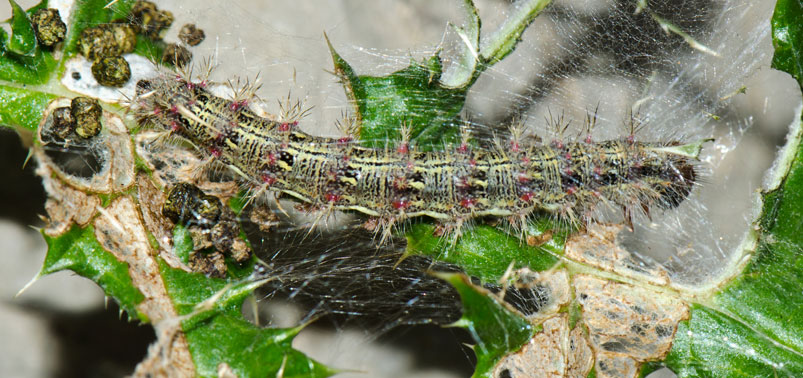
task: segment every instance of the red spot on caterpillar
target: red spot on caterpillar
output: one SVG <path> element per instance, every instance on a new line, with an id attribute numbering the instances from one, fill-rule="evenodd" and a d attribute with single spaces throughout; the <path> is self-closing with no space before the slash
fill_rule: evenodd
<path id="1" fill-rule="evenodd" d="M 567 152 L 564 156 L 566 160 L 572 160 L 572 156 L 570 152 Z"/>
<path id="2" fill-rule="evenodd" d="M 176 121 L 171 121 L 170 124 L 170 130 L 173 132 L 177 132 L 181 130 L 181 128 L 180 124 Z"/>
<path id="3" fill-rule="evenodd" d="M 177 114 L 178 113 L 178 109 L 177 105 L 172 105 L 170 108 L 170 112 L 174 114 Z"/>
<path id="4" fill-rule="evenodd" d="M 552 146 L 556 148 L 560 149 L 564 148 L 564 145 L 562 141 L 555 139 L 552 142 Z"/>
<path id="5" fill-rule="evenodd" d="M 470 159 L 469 161 L 469 165 L 471 168 L 475 168 L 477 164 L 477 161 L 474 159 Z"/>
<path id="6" fill-rule="evenodd" d="M 347 144 L 352 141 L 352 137 L 350 136 L 345 136 L 347 137 L 342 137 L 338 139 L 338 143 L 343 144 Z"/>
<path id="7" fill-rule="evenodd" d="M 195 89 L 196 86 L 197 85 L 191 82 L 187 82 L 186 84 L 186 88 L 191 90 Z"/>
<path id="8" fill-rule="evenodd" d="M 237 111 L 247 106 L 247 100 L 238 100 L 240 101 L 235 101 L 230 104 L 229 106 L 230 110 L 235 111 Z"/>
<path id="9" fill-rule="evenodd" d="M 275 165 L 276 161 L 276 154 L 273 152 L 269 152 L 267 156 L 267 160 L 269 165 Z"/>
<path id="10" fill-rule="evenodd" d="M 576 187 L 574 186 L 567 188 L 566 192 L 568 195 L 572 195 L 574 194 L 578 191 Z"/>
<path id="11" fill-rule="evenodd" d="M 635 140 L 635 136 L 632 134 L 628 136 L 627 136 L 626 140 L 628 144 L 634 144 Z"/>
<path id="12" fill-rule="evenodd" d="M 469 148 L 467 143 L 461 143 L 461 145 L 457 148 L 457 152 L 462 153 L 467 153 Z"/>
<path id="13" fill-rule="evenodd" d="M 401 210 L 405 209 L 411 205 L 411 203 L 404 199 L 400 199 L 402 200 L 397 200 L 392 202 L 392 204 L 393 208 L 397 210 Z"/>
<path id="14" fill-rule="evenodd" d="M 511 150 L 514 152 L 518 152 L 520 151 L 520 147 L 519 143 L 514 140 L 515 141 L 511 141 Z"/>
<path id="15" fill-rule="evenodd" d="M 406 164 L 407 169 L 411 171 L 414 169 L 415 165 L 415 161 L 413 160 L 408 160 Z"/>
<path id="16" fill-rule="evenodd" d="M 464 176 L 459 178 L 456 184 L 458 188 L 466 188 L 470 186 L 469 181 L 467 177 Z"/>
<path id="17" fill-rule="evenodd" d="M 530 177 L 525 173 L 524 172 L 520 172 L 518 175 L 518 181 L 521 183 L 526 183 L 530 181 Z"/>
<path id="18" fill-rule="evenodd" d="M 276 178 L 269 174 L 263 174 L 262 177 L 262 182 L 269 186 L 273 185 L 277 180 Z"/>
<path id="19" fill-rule="evenodd" d="M 566 175 L 573 175 L 573 173 L 574 173 L 572 168 L 571 167 L 567 167 L 564 171 Z"/>
<path id="20" fill-rule="evenodd" d="M 594 166 L 593 171 L 594 175 L 599 176 L 603 175 L 602 174 L 602 170 L 601 167 L 597 166 Z"/>
<path id="21" fill-rule="evenodd" d="M 332 203 L 338 202 L 341 198 L 341 196 L 337 194 L 330 192 L 328 193 L 326 193 L 324 197 L 327 202 Z"/>
<path id="22" fill-rule="evenodd" d="M 464 207 L 465 208 L 470 208 L 474 207 L 475 203 L 475 200 L 472 198 L 465 198 L 460 201 L 460 206 Z"/>
<path id="23" fill-rule="evenodd" d="M 291 130 L 292 124 L 288 123 L 280 123 L 278 129 L 279 131 L 284 132 L 288 132 Z"/>
<path id="24" fill-rule="evenodd" d="M 221 157 L 222 153 L 222 151 L 218 148 L 213 146 L 209 148 L 210 152 L 213 156 L 217 158 Z"/>
<path id="25" fill-rule="evenodd" d="M 586 142 L 584 143 L 591 144 L 593 143 L 593 140 L 590 134 L 588 136 L 587 134 L 584 140 Z"/>
<path id="26" fill-rule="evenodd" d="M 520 197 L 520 199 L 526 202 L 528 202 L 532 200 L 535 196 L 532 192 L 524 192 Z"/>
<path id="27" fill-rule="evenodd" d="M 526 156 L 523 156 L 521 159 L 522 164 L 525 165 L 529 165 L 531 162 L 530 158 Z"/>
<path id="28" fill-rule="evenodd" d="M 398 153 L 403 154 L 407 154 L 409 151 L 409 147 L 407 143 L 401 143 L 396 149 Z"/>

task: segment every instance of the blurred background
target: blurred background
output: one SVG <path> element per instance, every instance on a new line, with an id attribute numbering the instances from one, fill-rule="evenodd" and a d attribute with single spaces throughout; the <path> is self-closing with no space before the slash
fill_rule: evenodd
<path id="1" fill-rule="evenodd" d="M 564 113 L 578 128 L 587 111 L 599 105 L 598 138 L 621 136 L 623 120 L 636 103 L 643 104 L 636 109 L 652 124 L 645 132 L 647 138 L 693 138 L 716 135 L 717 143 L 705 151 L 707 178 L 696 199 L 656 224 L 645 223 L 633 244 L 634 250 L 666 266 L 678 281 L 696 285 L 718 275 L 751 219 L 752 199 L 802 101 L 796 83 L 785 74 L 769 69 L 772 50 L 768 21 L 775 2 L 702 1 L 649 1 L 649 11 L 636 12 L 634 0 L 562 0 L 554 2 L 525 32 L 522 43 L 512 55 L 486 72 L 472 89 L 466 111 L 477 125 L 500 131 L 513 119 L 521 117 L 536 134 L 548 137 L 542 118 L 549 112 Z M 221 81 L 236 77 L 254 77 L 259 72 L 263 86 L 259 94 L 270 110 L 276 111 L 275 99 L 290 96 L 315 107 L 300 126 L 315 135 L 337 135 L 335 123 L 349 107 L 342 89 L 329 72 L 332 64 L 322 35 L 325 31 L 339 53 L 361 74 L 387 74 L 443 48 L 446 60 L 458 41 L 446 23 L 461 24 L 460 1 L 265 1 L 246 0 L 234 2 L 212 1 L 190 6 L 181 1 L 156 1 L 160 8 L 174 12 L 176 21 L 164 39 L 174 43 L 181 24 L 194 23 L 206 31 L 206 40 L 192 51 L 197 60 L 209 56 L 218 66 L 213 78 Z M 0 139 L 0 258 L 0 377 L 106 377 L 130 374 L 154 338 L 152 328 L 121 320 L 115 301 L 105 301 L 102 291 L 91 282 L 67 272 L 44 277 L 15 299 L 15 294 L 36 275 L 47 249 L 38 231 L 45 198 L 40 182 L 32 173 L 34 164 L 23 166 L 32 137 L 1 128 Z M 471 374 L 472 353 L 463 344 L 471 340 L 459 330 L 427 326 L 406 326 L 378 335 L 356 321 L 345 327 L 324 318 L 302 331 L 294 346 L 330 366 L 360 370 L 343 376 L 396 377 L 463 377 Z M 274 326 L 291 326 L 303 318 L 308 308 L 274 300 L 270 306 L 259 306 L 264 317 Z M 506 0 L 477 0 L 485 34 L 491 33 L 516 5 Z M 717 55 L 691 48 L 681 36 L 665 33 L 650 12 L 678 26 Z M 673 240 L 642 242 L 650 232 L 671 235 Z M 8 4 L 0 4 L 0 20 L 10 17 Z M 20 1 L 24 9 L 35 1 Z"/>

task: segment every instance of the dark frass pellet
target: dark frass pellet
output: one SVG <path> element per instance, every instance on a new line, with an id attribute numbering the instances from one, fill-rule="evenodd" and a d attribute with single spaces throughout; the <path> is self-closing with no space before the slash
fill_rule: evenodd
<path id="1" fill-rule="evenodd" d="M 78 42 L 78 51 L 89 60 L 95 61 L 102 57 L 119 56 L 133 51 L 136 45 L 136 34 L 133 28 L 129 24 L 115 23 L 110 24 L 105 24 L 83 30 Z"/>
<path id="2" fill-rule="evenodd" d="M 90 138 L 95 136 L 100 133 L 102 126 L 101 122 L 102 110 L 97 100 L 86 97 L 75 97 L 71 102 L 71 114 L 74 121 L 76 134 L 83 138 Z"/>
<path id="3" fill-rule="evenodd" d="M 51 8 L 47 8 L 45 9 L 39 9 L 32 14 L 30 19 L 34 28 L 37 41 L 44 46 L 50 47 L 60 42 L 65 38 L 66 32 L 66 26 L 60 16 L 58 10 Z"/>
<path id="4" fill-rule="evenodd" d="M 129 24 L 121 22 L 123 20 L 116 20 L 106 26 L 111 30 L 114 39 L 121 51 L 120 55 L 133 52 L 137 44 L 136 29 Z"/>
<path id="5" fill-rule="evenodd" d="M 160 11 L 154 3 L 149 1 L 137 1 L 132 8 L 130 14 L 130 21 L 135 27 L 139 28 L 139 32 L 152 40 L 160 40 L 165 32 L 170 26 L 174 19 L 173 14 L 168 11 Z"/>
<path id="6" fill-rule="evenodd" d="M 112 56 L 110 57 L 101 57 L 93 63 L 91 70 L 94 77 L 98 83 L 104 86 L 117 87 L 121 87 L 131 78 L 131 72 L 129 64 L 122 56 Z"/>
<path id="7" fill-rule="evenodd" d="M 56 136 L 61 139 L 67 139 L 74 130 L 75 123 L 72 116 L 70 107 L 59 107 L 54 110 L 53 115 L 53 119 L 52 130 L 55 135 Z"/>
<path id="8" fill-rule="evenodd" d="M 150 80 L 142 79 L 136 83 L 135 88 L 135 93 L 137 96 L 141 96 L 153 91 L 153 84 Z"/>
<path id="9" fill-rule="evenodd" d="M 205 38 L 205 34 L 203 30 L 198 28 L 193 24 L 185 24 L 180 30 L 178 35 L 180 40 L 190 46 L 195 46 L 201 43 Z"/>
<path id="10" fill-rule="evenodd" d="M 227 267 L 225 263 L 225 258 L 223 254 L 217 251 L 207 253 L 200 251 L 196 251 L 190 255 L 188 263 L 193 272 L 201 273 L 207 276 L 215 278 L 225 278 L 227 273 Z"/>
<path id="11" fill-rule="evenodd" d="M 197 186 L 187 183 L 178 183 L 170 188 L 168 192 L 167 199 L 162 209 L 162 214 L 176 223 L 182 223 L 188 226 L 192 226 L 196 225 L 205 228 L 209 228 L 215 225 L 220 217 L 222 204 L 218 198 L 204 193 Z"/>
<path id="12" fill-rule="evenodd" d="M 192 59 L 192 55 L 190 51 L 186 48 L 180 45 L 173 43 L 169 43 L 166 47 L 163 53 L 162 62 L 170 64 L 176 67 L 184 67 L 188 65 Z"/>

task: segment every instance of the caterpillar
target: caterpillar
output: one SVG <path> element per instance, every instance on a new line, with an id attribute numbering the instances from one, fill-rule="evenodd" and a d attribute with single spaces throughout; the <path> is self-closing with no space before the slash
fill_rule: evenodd
<path id="1" fill-rule="evenodd" d="M 491 148 L 474 148 L 464 136 L 462 143 L 444 151 L 419 151 L 409 139 L 408 127 L 401 126 L 402 140 L 390 148 L 369 148 L 355 142 L 355 137 L 329 138 L 314 136 L 299 130 L 297 116 L 282 120 L 261 117 L 248 107 L 248 96 L 226 99 L 212 94 L 206 81 L 193 82 L 182 75 L 167 75 L 139 81 L 133 106 L 138 124 L 162 129 L 187 141 L 203 154 L 229 167 L 255 193 L 271 192 L 288 195 L 315 208 L 358 212 L 374 218 L 384 228 L 383 241 L 387 237 L 392 226 L 410 218 L 430 217 L 458 236 L 463 223 L 485 216 L 508 218 L 513 224 L 522 224 L 535 211 L 547 212 L 576 225 L 595 220 L 595 211 L 602 207 L 623 209 L 625 220 L 632 226 L 633 212 L 642 211 L 649 215 L 649 209 L 654 206 L 666 209 L 676 207 L 688 197 L 697 181 L 696 162 L 702 143 L 684 145 L 679 142 L 643 142 L 635 140 L 633 133 L 623 139 L 594 142 L 589 136 L 581 141 L 542 144 L 525 140 L 515 128 L 508 141 L 499 141 Z"/>

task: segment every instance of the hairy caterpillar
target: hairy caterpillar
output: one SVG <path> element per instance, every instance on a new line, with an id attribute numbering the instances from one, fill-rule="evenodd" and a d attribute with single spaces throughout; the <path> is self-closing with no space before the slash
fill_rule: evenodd
<path id="1" fill-rule="evenodd" d="M 474 148 L 465 141 L 451 150 L 428 152 L 415 150 L 402 127 L 402 141 L 392 148 L 378 149 L 361 146 L 348 137 L 335 139 L 312 136 L 297 129 L 297 119 L 278 121 L 260 117 L 248 108 L 248 97 L 231 100 L 212 95 L 204 81 L 195 83 L 179 75 L 139 81 L 134 106 L 138 123 L 164 129 L 187 140 L 203 153 L 228 166 L 257 193 L 268 191 L 289 195 L 318 208 L 333 210 L 352 210 L 377 218 L 387 237 L 390 226 L 411 217 L 431 217 L 459 234 L 460 225 L 474 218 L 486 216 L 507 217 L 516 225 L 535 211 L 546 211 L 572 223 L 590 222 L 599 207 L 622 208 L 628 223 L 634 211 L 649 212 L 649 207 L 673 208 L 686 199 L 696 183 L 695 161 L 702 144 L 682 145 L 678 142 L 652 143 L 635 141 L 632 134 L 625 139 L 594 142 L 590 137 L 578 142 L 556 142 L 546 145 L 525 141 L 515 129 L 507 142 L 497 142 L 493 149 Z"/>

